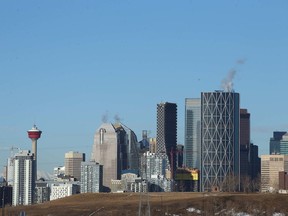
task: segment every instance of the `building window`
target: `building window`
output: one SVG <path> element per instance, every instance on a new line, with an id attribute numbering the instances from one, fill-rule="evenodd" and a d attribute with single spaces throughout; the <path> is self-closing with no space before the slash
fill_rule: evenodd
<path id="1" fill-rule="evenodd" d="M 104 142 L 104 133 L 106 133 L 106 130 L 103 128 L 102 127 L 99 131 L 100 135 L 100 144 L 102 145 Z"/>

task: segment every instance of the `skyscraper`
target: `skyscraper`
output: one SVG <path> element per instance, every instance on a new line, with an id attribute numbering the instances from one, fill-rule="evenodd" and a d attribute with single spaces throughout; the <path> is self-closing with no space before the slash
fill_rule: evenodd
<path id="1" fill-rule="evenodd" d="M 169 161 L 170 166 L 172 171 L 176 169 L 176 155 L 175 155 L 177 147 L 177 104 L 173 103 L 166 102 L 164 103 L 157 104 L 157 124 L 156 153 L 159 155 L 167 156 Z"/>
<path id="2" fill-rule="evenodd" d="M 282 137 L 282 139 L 280 141 L 280 154 L 287 155 L 288 155 L 288 133 L 285 133 Z"/>
<path id="3" fill-rule="evenodd" d="M 261 164 L 260 159 L 258 156 L 258 146 L 251 143 L 250 140 L 250 113 L 246 110 L 248 109 L 240 109 L 240 171 L 241 189 L 244 190 L 244 189 L 247 185 L 247 177 L 249 181 L 255 180 L 259 177 L 260 171 L 260 166 Z"/>
<path id="4" fill-rule="evenodd" d="M 96 162 L 103 166 L 103 189 L 105 192 L 111 190 L 111 180 L 121 180 L 121 171 L 129 169 L 139 169 L 139 158 L 137 146 L 138 145 L 137 138 L 134 132 L 129 129 L 125 126 L 119 123 L 114 124 L 108 123 L 103 123 L 100 127 L 96 132 L 94 138 L 94 143 L 92 149 L 91 160 Z"/>
<path id="5" fill-rule="evenodd" d="M 245 176 L 249 176 L 250 174 L 250 128 L 250 113 L 248 113 L 247 109 L 240 109 L 240 176 L 244 177 Z"/>
<path id="6" fill-rule="evenodd" d="M 259 178 L 261 171 L 261 160 L 258 155 L 258 146 L 251 143 L 250 146 L 250 176 L 252 180 L 255 179 Z"/>
<path id="7" fill-rule="evenodd" d="M 13 195 L 13 201 L 12 201 L 14 206 L 19 205 L 29 205 L 33 203 L 35 188 L 35 179 L 34 175 L 36 174 L 34 168 L 35 164 L 34 155 L 27 150 L 23 150 L 16 154 L 14 160 L 14 174 Z"/>
<path id="8" fill-rule="evenodd" d="M 280 141 L 281 141 L 283 136 L 288 132 L 284 131 L 275 131 L 273 132 L 273 136 L 274 137 L 270 138 L 270 154 L 280 154 Z"/>
<path id="9" fill-rule="evenodd" d="M 80 181 L 81 175 L 81 162 L 85 161 L 85 154 L 83 153 L 75 152 L 71 151 L 67 153 L 65 153 L 65 175 L 69 176 L 73 176 L 75 178 L 79 181 Z"/>
<path id="10" fill-rule="evenodd" d="M 202 158 L 201 163 L 201 181 L 202 191 L 221 190 L 227 190 L 223 187 L 228 183 L 227 180 L 233 179 L 234 183 L 232 184 L 239 184 L 239 108 L 239 94 L 231 91 L 229 92 L 218 91 L 214 92 L 201 92 L 201 128 L 202 132 L 201 149 L 201 154 Z"/>
<path id="11" fill-rule="evenodd" d="M 187 167 L 192 168 L 196 168 L 200 169 L 201 155 L 201 99 L 199 98 L 189 98 L 185 99 L 185 138 L 184 159 L 184 165 Z"/>

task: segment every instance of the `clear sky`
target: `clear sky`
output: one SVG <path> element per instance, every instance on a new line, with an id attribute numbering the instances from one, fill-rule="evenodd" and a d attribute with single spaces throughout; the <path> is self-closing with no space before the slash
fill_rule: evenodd
<path id="1" fill-rule="evenodd" d="M 115 116 L 135 132 L 140 141 L 142 129 L 150 131 L 150 136 L 156 136 L 156 108 L 158 103 L 167 101 L 177 103 L 178 107 L 178 143 L 184 143 L 184 98 L 199 98 L 201 92 L 221 89 L 221 82 L 232 69 L 235 73 L 233 81 L 235 91 L 240 93 L 242 108 L 247 108 L 251 115 L 251 138 L 254 144 L 259 145 L 259 155 L 269 153 L 269 139 L 276 130 L 288 130 L 287 102 L 288 60 L 288 0 L 240 0 L 198 1 L 190 0 L 172 1 L 168 0 L 146 1 L 125 0 L 121 1 L 97 0 L 66 0 L 33 1 L 1 0 L 0 6 L 0 166 L 3 167 L 11 146 L 27 149 L 31 149 L 31 142 L 27 137 L 27 130 L 31 129 L 34 123 L 43 131 L 42 137 L 38 142 L 38 169 L 52 173 L 54 167 L 64 164 L 64 153 L 72 150 L 86 153 L 89 160 L 92 147 L 94 134 L 101 124 L 103 116 L 107 117 L 109 122 L 114 122 Z"/>

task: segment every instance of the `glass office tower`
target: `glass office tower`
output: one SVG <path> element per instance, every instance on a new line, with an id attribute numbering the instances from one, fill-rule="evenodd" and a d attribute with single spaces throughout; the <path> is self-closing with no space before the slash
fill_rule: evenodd
<path id="1" fill-rule="evenodd" d="M 201 154 L 202 158 L 201 163 L 201 181 L 202 191 L 211 191 L 226 190 L 225 185 L 228 179 L 232 181 L 233 178 L 233 184 L 239 184 L 239 114 L 239 93 L 229 92 L 217 91 L 215 92 L 207 92 L 201 93 L 201 132 L 202 136 L 201 145 Z M 230 181 L 228 187 L 232 184 Z"/>
<path id="2" fill-rule="evenodd" d="M 184 159 L 184 163 L 185 167 L 192 168 L 196 168 L 200 169 L 201 155 L 201 99 L 199 98 L 186 98 L 185 101 L 185 138 Z"/>

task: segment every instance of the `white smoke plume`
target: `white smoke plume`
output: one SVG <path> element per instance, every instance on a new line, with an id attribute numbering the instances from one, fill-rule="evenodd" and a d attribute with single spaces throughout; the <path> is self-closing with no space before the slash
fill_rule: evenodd
<path id="1" fill-rule="evenodd" d="M 115 124 L 116 123 L 120 123 L 121 121 L 121 119 L 117 113 L 114 117 Z"/>
<path id="2" fill-rule="evenodd" d="M 226 77 L 226 79 L 225 77 L 222 81 L 222 83 L 221 87 L 222 87 L 224 91 L 228 92 L 232 92 L 234 89 L 233 90 L 234 85 L 233 80 L 236 74 L 236 70 L 235 69 L 231 69 L 228 73 Z"/>
<path id="3" fill-rule="evenodd" d="M 236 71 L 235 67 L 231 69 L 228 73 L 226 77 L 226 78 L 223 79 L 221 85 L 222 89 L 227 92 L 230 92 L 234 91 L 234 85 L 233 81 L 235 76 L 236 76 Z M 247 59 L 238 59 L 236 62 L 236 68 L 238 64 L 239 65 L 245 64 L 246 60 Z"/>
<path id="4" fill-rule="evenodd" d="M 108 112 L 106 112 L 106 113 L 102 115 L 102 123 L 107 123 L 108 119 Z"/>
<path id="5" fill-rule="evenodd" d="M 238 59 L 236 62 L 238 65 L 245 64 L 246 60 L 247 59 Z"/>

